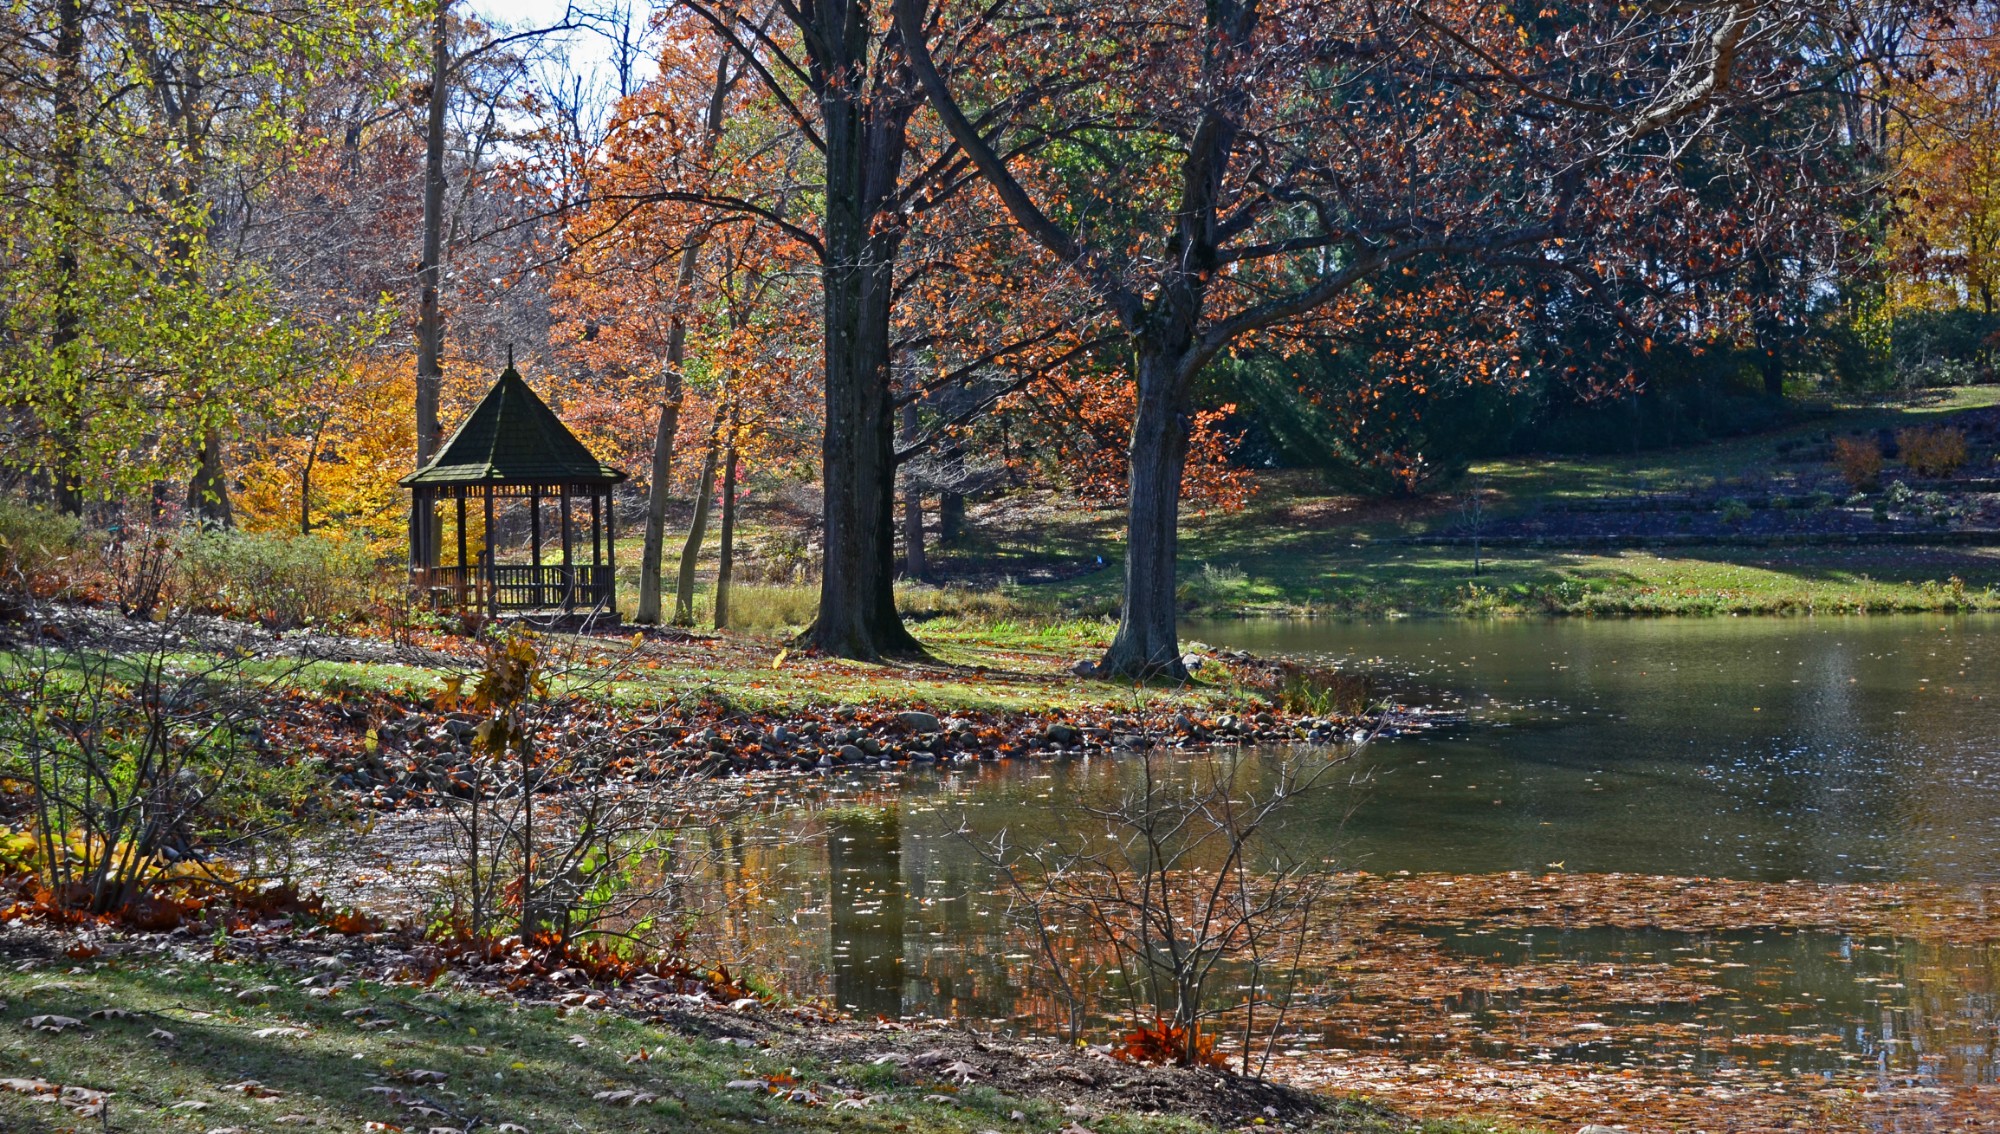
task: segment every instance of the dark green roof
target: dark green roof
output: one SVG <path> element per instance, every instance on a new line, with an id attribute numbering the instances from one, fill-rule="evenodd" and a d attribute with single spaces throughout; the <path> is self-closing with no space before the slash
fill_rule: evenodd
<path id="1" fill-rule="evenodd" d="M 600 463 L 534 392 L 511 364 L 428 466 L 401 479 L 400 484 L 409 487 L 467 484 L 608 484 L 625 480 L 625 474 Z"/>

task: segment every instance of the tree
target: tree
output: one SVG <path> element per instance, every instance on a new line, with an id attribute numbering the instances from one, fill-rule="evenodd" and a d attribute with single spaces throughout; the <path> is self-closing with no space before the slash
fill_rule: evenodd
<path id="1" fill-rule="evenodd" d="M 309 356 L 311 316 L 294 317 L 250 234 L 271 182 L 312 148 L 315 139 L 297 123 L 311 86 L 292 79 L 347 67 L 384 51 L 384 25 L 349 7 L 278 2 L 246 5 L 224 20 L 206 4 L 166 2 L 135 8 L 89 0 L 56 0 L 9 9 L 0 43 L 0 80 L 8 94 L 0 211 L 10 237 L 0 265 L 14 302 L 0 318 L 10 347 L 0 368 L 0 394 L 15 434 L 6 458 L 45 479 L 61 507 L 78 511 L 87 498 L 114 500 L 150 484 L 159 503 L 165 481 L 185 471 L 191 509 L 204 523 L 227 524 L 230 514 L 223 450 L 247 411 Z"/>
<path id="2" fill-rule="evenodd" d="M 722 178 L 673 148 L 651 171 L 651 185 L 598 186 L 593 200 L 634 219 L 661 206 L 697 206 L 709 214 L 751 219 L 781 235 L 814 265 L 817 280 L 822 410 L 820 470 L 824 487 L 824 550 L 819 609 L 802 643 L 826 654 L 865 659 L 921 652 L 896 613 L 893 593 L 896 465 L 935 444 L 947 429 L 932 430 L 899 451 L 894 442 L 899 401 L 954 382 L 990 386 L 985 370 L 1020 370 L 1057 337 L 1044 329 L 1013 339 L 994 326 L 898 317 L 898 311 L 937 311 L 962 262 L 963 247 L 951 237 L 993 232 L 983 216 L 959 207 L 970 171 L 947 137 L 910 130 L 922 100 L 886 15 L 855 0 L 807 7 L 687 0 L 681 5 L 745 69 L 749 110 L 727 130 L 742 137 L 730 153 L 757 157 L 750 170 L 721 161 Z M 906 390 L 891 365 L 899 350 L 922 351 L 937 376 Z M 977 400 L 984 408 L 1026 380 L 1019 372 Z"/>
<path id="3" fill-rule="evenodd" d="M 1904 210 L 1893 231 L 1891 252 L 1904 277 L 1905 307 L 1976 306 L 1984 315 L 1995 315 L 2000 297 L 2000 19 L 1989 6 L 1970 11 L 1959 25 L 1935 31 L 1934 66 L 1892 88 L 1892 96 L 1906 123 L 1895 150 L 1900 161 L 1898 192 Z"/>
<path id="4" fill-rule="evenodd" d="M 945 125 L 1019 225 L 1063 270 L 1080 275 L 1125 336 L 1136 400 L 1129 430 L 1128 531 L 1124 605 L 1118 632 L 1100 667 L 1107 675 L 1184 677 L 1174 628 L 1176 529 L 1196 375 L 1212 358 L 1267 331 L 1312 317 L 1374 275 L 1460 256 L 1548 271 L 1597 273 L 1624 263 L 1615 240 L 1637 217 L 1691 218 L 1670 159 L 1677 146 L 1733 112 L 1787 96 L 1807 77 L 1802 40 L 1840 15 L 1832 5 L 1780 5 L 1759 0 L 1638 8 L 1547 4 L 1532 14 L 1474 2 L 1391 7 L 1341 0 L 1268 7 L 1255 0 L 1217 0 L 1197 7 L 1164 0 L 1085 0 L 1053 7 L 895 0 L 911 68 Z M 1049 93 L 1031 115 L 987 116 L 1026 88 Z M 1046 152 L 1032 141 L 1053 122 L 1076 133 L 1076 145 Z"/>

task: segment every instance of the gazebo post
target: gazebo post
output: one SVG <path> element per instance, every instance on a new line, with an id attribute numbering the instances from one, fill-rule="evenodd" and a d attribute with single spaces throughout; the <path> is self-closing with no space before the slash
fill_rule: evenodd
<path id="1" fill-rule="evenodd" d="M 600 584 L 599 575 L 601 555 L 601 543 L 600 490 L 593 488 L 590 495 L 592 550 L 590 581 L 590 596 L 594 606 L 602 603 L 604 597 Z"/>
<path id="2" fill-rule="evenodd" d="M 563 577 L 563 607 L 566 613 L 573 612 L 575 591 L 572 552 L 571 515 L 571 486 L 566 484 L 559 487 L 559 515 Z"/>
<path id="3" fill-rule="evenodd" d="M 412 489 L 412 520 L 409 533 L 409 553 L 410 581 L 413 588 L 424 586 L 423 542 L 419 518 L 425 506 L 426 490 L 420 487 Z"/>
<path id="4" fill-rule="evenodd" d="M 486 605 L 489 618 L 496 617 L 498 608 L 496 559 L 493 548 L 494 518 L 493 484 L 483 485 L 485 524 L 482 554 Z"/>
<path id="5" fill-rule="evenodd" d="M 467 520 L 466 497 L 467 489 L 461 485 L 454 492 L 456 507 L 458 579 L 456 593 L 457 606 L 462 610 L 465 606 L 467 595 L 466 589 L 470 574 L 467 562 L 467 543 L 466 524 Z"/>
<path id="6" fill-rule="evenodd" d="M 532 595 L 531 606 L 542 606 L 543 592 L 541 570 L 541 497 L 539 487 L 535 487 L 530 493 L 531 507 L 531 531 Z"/>
<path id="7" fill-rule="evenodd" d="M 607 570 L 606 601 L 611 620 L 615 623 L 619 620 L 616 592 L 615 536 L 615 499 L 611 494 L 611 489 L 607 486 L 605 493 L 606 566 Z"/>

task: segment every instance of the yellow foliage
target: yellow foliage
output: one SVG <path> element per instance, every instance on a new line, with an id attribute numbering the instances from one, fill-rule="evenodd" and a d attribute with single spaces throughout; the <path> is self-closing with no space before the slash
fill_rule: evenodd
<path id="1" fill-rule="evenodd" d="M 1963 432 L 1955 428 L 1943 427 L 1916 427 L 1898 430 L 1896 434 L 1902 461 L 1907 468 L 1924 476 L 1937 478 L 1948 477 L 1958 470 L 1967 460 L 1967 448 Z"/>
<path id="2" fill-rule="evenodd" d="M 330 528 L 364 538 L 376 554 L 392 554 L 402 548 L 407 528 L 407 496 L 396 480 L 411 470 L 414 447 L 414 365 L 405 357 L 362 358 L 299 389 L 292 404 L 277 409 L 293 426 L 261 441 L 253 458 L 243 464 L 237 505 L 244 528 L 253 531 L 294 531 Z"/>

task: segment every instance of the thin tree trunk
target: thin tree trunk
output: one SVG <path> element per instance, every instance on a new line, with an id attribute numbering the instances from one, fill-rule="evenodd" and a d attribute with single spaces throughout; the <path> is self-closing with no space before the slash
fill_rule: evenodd
<path id="1" fill-rule="evenodd" d="M 939 545 L 948 547 L 955 545 L 963 538 L 966 518 L 966 500 L 963 493 L 947 492 L 941 494 L 939 511 L 940 533 Z"/>
<path id="2" fill-rule="evenodd" d="M 302 536 L 311 535 L 310 504 L 311 480 L 315 453 L 309 453 L 301 475 L 301 494 L 299 518 L 299 531 Z"/>
<path id="3" fill-rule="evenodd" d="M 639 603 L 634 621 L 644 625 L 658 625 L 662 615 L 662 573 L 667 510 L 671 489 L 672 457 L 683 393 L 687 306 L 698 265 L 702 242 L 694 238 L 682 251 L 676 275 L 676 308 L 669 326 L 660 415 L 653 453 L 652 476 L 648 490 L 647 521 L 642 544 Z M 719 67 L 707 114 L 703 146 L 704 156 L 712 152 L 721 132 L 728 95 L 736 80 L 729 73 L 726 54 Z"/>
<path id="4" fill-rule="evenodd" d="M 693 596 L 699 553 L 704 539 L 715 482 L 720 444 L 720 431 L 716 430 L 711 436 L 704 459 L 691 522 L 679 561 L 674 625 L 688 627 L 694 624 Z"/>
<path id="5" fill-rule="evenodd" d="M 678 369 L 679 359 L 672 357 L 681 342 L 677 325 L 670 343 L 670 362 L 662 381 L 662 400 L 652 459 L 651 478 L 648 488 L 646 523 L 642 544 L 639 599 L 635 622 L 645 625 L 657 625 L 661 619 L 662 567 L 667 509 L 671 487 L 672 457 L 682 397 L 682 378 Z"/>
<path id="6" fill-rule="evenodd" d="M 421 244 L 418 278 L 420 294 L 416 339 L 416 465 L 420 468 L 432 459 L 441 440 L 439 409 L 445 331 L 440 303 L 445 198 L 447 188 L 444 165 L 450 68 L 449 43 L 449 0 L 438 0 L 430 31 L 430 84 L 425 123 L 425 163 Z M 436 518 L 429 506 L 418 507 L 413 501 L 409 524 L 413 563 L 436 563 Z"/>
<path id="7" fill-rule="evenodd" d="M 50 341 L 51 358 L 59 367 L 67 360 L 71 346 L 80 336 L 80 318 L 76 309 L 80 264 L 84 114 L 82 105 L 84 16 L 80 0 L 61 0 L 58 6 L 58 31 L 56 43 L 56 89 L 54 93 L 55 173 L 59 214 L 53 218 L 56 228 L 56 311 Z M 60 512 L 73 516 L 82 515 L 82 500 L 74 439 L 59 441 L 55 467 L 50 470 L 51 489 Z M 65 434 L 73 427 L 74 417 L 65 417 L 61 428 Z"/>
<path id="8" fill-rule="evenodd" d="M 717 573 L 714 606 L 714 627 L 718 630 L 727 629 L 729 624 L 729 601 L 733 572 L 733 548 L 736 513 L 736 490 L 739 456 L 732 429 L 732 438 L 727 445 L 722 486 L 719 559 Z"/>
<path id="9" fill-rule="evenodd" d="M 1125 601 L 1115 638 L 1100 664 L 1099 675 L 1141 678 L 1160 676 L 1184 679 L 1187 674 L 1181 663 L 1176 630 L 1176 565 L 1179 492 L 1188 448 L 1187 416 L 1184 405 L 1186 384 L 1180 358 L 1141 354 L 1139 358 L 1139 398 L 1129 443 L 1128 500 L 1128 534 L 1125 565 Z"/>
<path id="10" fill-rule="evenodd" d="M 915 478 L 906 472 L 904 479 L 904 506 L 903 529 L 905 548 L 905 577 L 915 580 L 923 580 L 928 574 L 925 552 L 921 487 L 916 482 Z M 903 440 L 912 444 L 919 436 L 918 410 L 913 402 L 903 406 L 902 419 Z"/>

